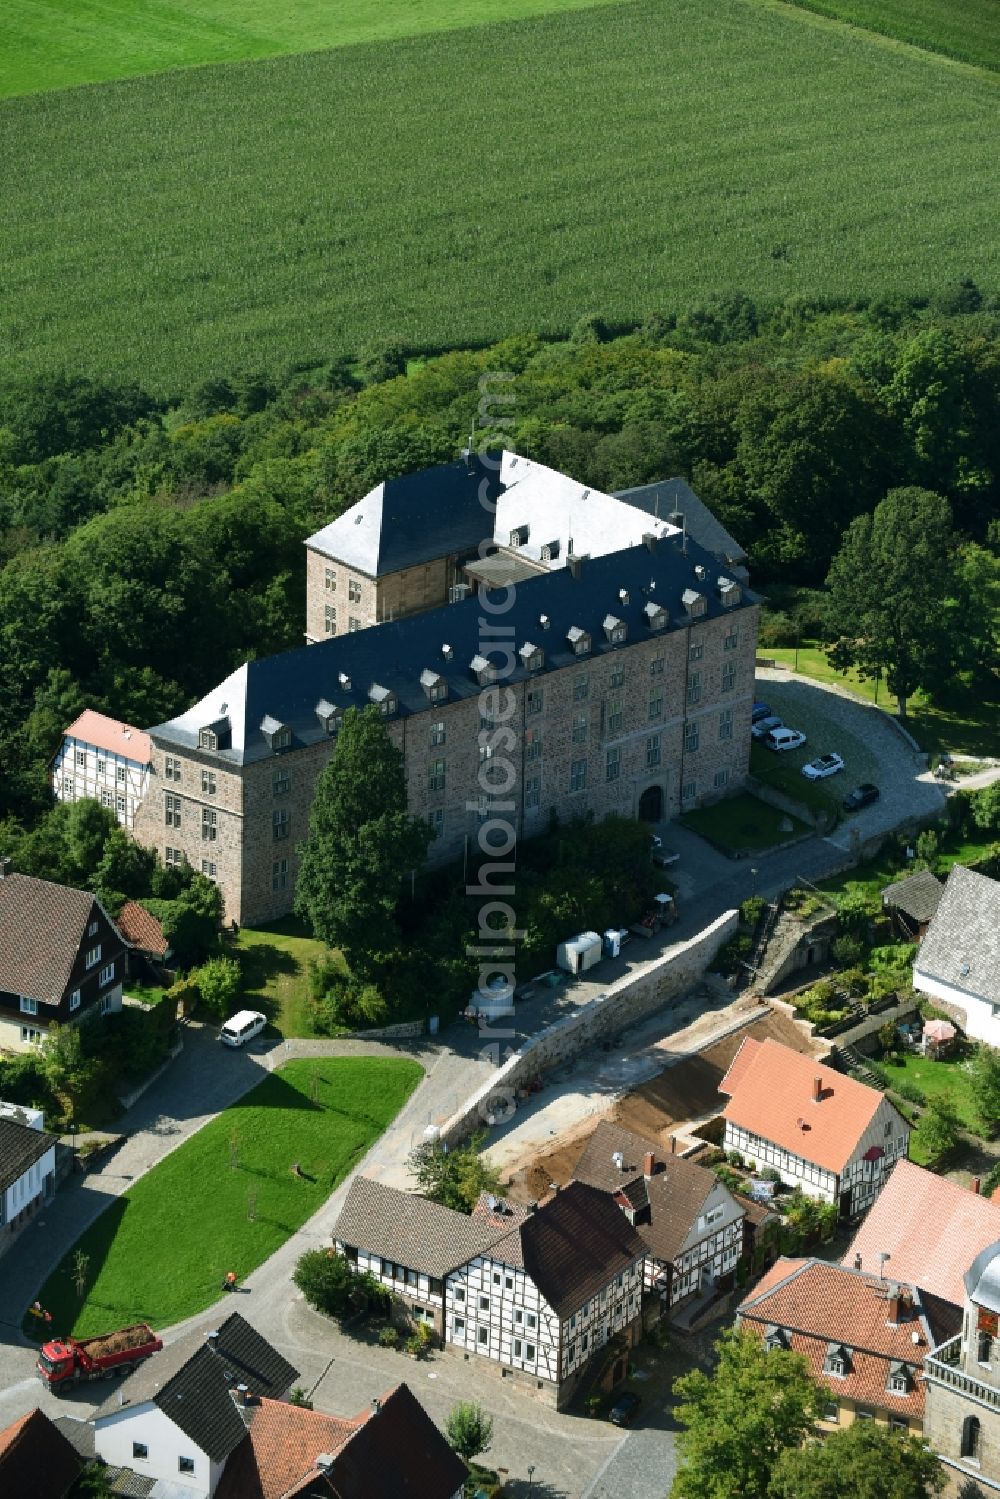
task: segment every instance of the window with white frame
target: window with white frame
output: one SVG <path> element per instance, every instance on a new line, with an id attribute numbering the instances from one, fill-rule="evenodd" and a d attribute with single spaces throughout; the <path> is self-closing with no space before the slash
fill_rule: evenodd
<path id="1" fill-rule="evenodd" d="M 107 763 L 106 758 L 98 757 L 96 763 L 98 776 L 102 776 L 106 774 L 107 768 Z"/>
<path id="2" fill-rule="evenodd" d="M 478 1301 L 478 1307 L 481 1312 L 489 1312 L 490 1308 L 490 1296 L 485 1294 L 480 1294 Z"/>
<path id="3" fill-rule="evenodd" d="M 348 629 L 350 633 L 356 632 L 361 629 L 361 622 L 359 618 L 353 616 L 349 616 L 348 623 Z"/>
<path id="4" fill-rule="evenodd" d="M 719 713 L 719 740 L 728 740 L 732 739 L 733 717 L 732 709 L 726 709 Z"/>
<path id="5" fill-rule="evenodd" d="M 689 722 L 685 724 L 684 735 L 684 748 L 686 752 L 692 752 L 697 750 L 699 746 L 699 724 L 696 722 Z"/>
<path id="6" fill-rule="evenodd" d="M 430 762 L 428 766 L 428 791 L 444 791 L 446 782 L 446 761 L 441 757 Z"/>
<path id="7" fill-rule="evenodd" d="M 431 724 L 429 734 L 431 747 L 443 746 L 446 741 L 446 727 L 444 721 L 437 721 Z"/>
<path id="8" fill-rule="evenodd" d="M 116 767 L 116 779 L 118 783 L 123 784 L 127 782 L 127 767 L 120 765 Z"/>
<path id="9" fill-rule="evenodd" d="M 687 695 L 689 703 L 695 703 L 700 700 L 702 687 L 702 679 L 700 671 L 691 671 L 688 675 L 688 680 Z"/>
<path id="10" fill-rule="evenodd" d="M 98 977 L 98 983 L 100 987 L 105 987 L 113 982 L 115 977 L 115 966 L 113 962 L 101 968 Z"/>
<path id="11" fill-rule="evenodd" d="M 208 795 L 216 795 L 217 787 L 216 773 L 203 769 L 201 772 L 201 785 L 202 793 Z"/>
<path id="12" fill-rule="evenodd" d="M 202 813 L 201 834 L 203 841 L 217 841 L 217 813 L 215 809 L 203 808 Z"/>
<path id="13" fill-rule="evenodd" d="M 38 1011 L 38 1003 L 37 999 L 25 996 L 20 996 L 20 1012 L 29 1015 L 37 1015 Z"/>
<path id="14" fill-rule="evenodd" d="M 75 753 L 75 763 L 78 768 L 86 768 L 86 751 L 77 749 Z"/>
<path id="15" fill-rule="evenodd" d="M 727 663 L 723 666 L 721 681 L 721 690 L 728 693 L 734 689 L 736 681 L 736 668 L 735 663 Z"/>
<path id="16" fill-rule="evenodd" d="M 646 765 L 649 770 L 660 765 L 661 761 L 661 737 L 658 733 L 648 737 L 646 741 Z"/>
<path id="17" fill-rule="evenodd" d="M 123 793 L 116 795 L 116 809 L 118 813 L 125 813 L 127 809 L 127 796 Z"/>
<path id="18" fill-rule="evenodd" d="M 71 1012 L 79 1008 L 81 1003 L 81 991 L 77 989 L 71 992 L 69 998 L 69 1008 Z"/>
<path id="19" fill-rule="evenodd" d="M 527 715 L 535 715 L 541 713 L 543 706 L 543 689 L 540 687 L 535 687 L 528 690 L 526 694 L 526 700 L 525 711 Z"/>
<path id="20" fill-rule="evenodd" d="M 336 633 L 337 612 L 335 606 L 328 604 L 324 606 L 324 633 L 328 635 L 332 635 Z"/>
<path id="21" fill-rule="evenodd" d="M 20 1038 L 23 1044 L 37 1045 L 41 1043 L 42 1037 L 42 1033 L 40 1029 L 28 1026 L 21 1026 L 20 1031 Z"/>
<path id="22" fill-rule="evenodd" d="M 353 578 L 349 578 L 348 583 L 348 596 L 349 602 L 356 603 L 361 601 L 361 586 L 359 581 Z"/>
<path id="23" fill-rule="evenodd" d="M 183 851 L 177 848 L 166 846 L 164 850 L 164 864 L 169 867 L 178 867 L 184 864 L 185 858 Z"/>
<path id="24" fill-rule="evenodd" d="M 210 880 L 215 881 L 217 877 L 217 864 L 213 861 L 203 859 L 201 862 L 201 873 Z"/>
<path id="25" fill-rule="evenodd" d="M 738 648 L 739 640 L 739 630 L 737 625 L 730 625 L 723 636 L 723 647 L 725 651 L 734 651 Z"/>
<path id="26" fill-rule="evenodd" d="M 621 698 L 613 698 L 608 701 L 606 711 L 606 733 L 610 735 L 621 731 L 623 724 L 623 704 Z"/>
<path id="27" fill-rule="evenodd" d="M 209 729 L 203 729 L 199 731 L 199 748 L 215 751 L 218 747 L 218 736 L 215 730 Z"/>
<path id="28" fill-rule="evenodd" d="M 579 791 L 586 788 L 587 770 L 587 762 L 585 758 L 571 761 L 570 782 L 570 791 Z"/>
<path id="29" fill-rule="evenodd" d="M 663 696 L 662 685 L 658 684 L 650 693 L 648 703 L 648 716 L 650 720 L 654 720 L 662 716 L 663 710 Z"/>
<path id="30" fill-rule="evenodd" d="M 86 951 L 85 958 L 85 966 L 88 970 L 96 965 L 100 961 L 102 949 L 100 944 L 98 944 Z"/>
<path id="31" fill-rule="evenodd" d="M 178 1456 L 178 1472 L 185 1474 L 194 1474 L 195 1470 L 195 1460 L 188 1456 Z"/>
<path id="32" fill-rule="evenodd" d="M 608 686 L 611 691 L 620 688 L 624 685 L 625 675 L 624 666 L 620 665 L 614 665 L 609 673 Z"/>
<path id="33" fill-rule="evenodd" d="M 165 822 L 168 827 L 181 828 L 181 799 L 178 795 L 165 794 Z"/>
<path id="34" fill-rule="evenodd" d="M 99 928 L 99 924 L 97 920 L 93 920 L 88 924 L 87 933 L 88 937 L 96 936 Z"/>
<path id="35" fill-rule="evenodd" d="M 286 809 L 280 809 L 272 812 L 272 831 L 273 841 L 279 841 L 288 838 L 290 833 L 290 812 Z"/>
<path id="36" fill-rule="evenodd" d="M 290 773 L 287 768 L 282 767 L 272 771 L 272 795 L 276 797 L 285 795 L 290 791 Z"/>
<path id="37" fill-rule="evenodd" d="M 453 1335 L 456 1337 L 463 1336 L 465 1332 L 466 1324 L 465 1318 L 461 1316 L 455 1316 L 453 1320 Z"/>
<path id="38" fill-rule="evenodd" d="M 572 734 L 572 742 L 577 744 L 586 742 L 588 737 L 589 727 L 589 716 L 585 713 L 574 716 Z"/>
<path id="39" fill-rule="evenodd" d="M 167 755 L 165 758 L 164 767 L 164 773 L 165 779 L 180 782 L 181 778 L 181 762 L 179 758 Z"/>
<path id="40" fill-rule="evenodd" d="M 689 661 L 693 662 L 702 660 L 704 648 L 703 643 L 694 643 L 689 646 Z"/>
<path id="41" fill-rule="evenodd" d="M 101 805 L 110 809 L 114 804 L 115 800 L 114 795 L 110 789 L 105 788 L 101 788 L 100 797 Z"/>
<path id="42" fill-rule="evenodd" d="M 74 778 L 71 776 L 63 776 L 62 785 L 64 794 L 70 795 L 74 794 Z"/>
<path id="43" fill-rule="evenodd" d="M 332 567 L 326 567 L 324 571 L 324 583 L 326 591 L 336 591 L 336 570 Z"/>

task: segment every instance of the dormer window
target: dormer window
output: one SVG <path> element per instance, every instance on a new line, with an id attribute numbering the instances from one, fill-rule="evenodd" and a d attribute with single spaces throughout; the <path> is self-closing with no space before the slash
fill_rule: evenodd
<path id="1" fill-rule="evenodd" d="M 516 548 L 526 545 L 529 539 L 530 529 L 528 525 L 522 525 L 511 530 L 509 544 L 512 548 Z"/>
<path id="2" fill-rule="evenodd" d="M 350 677 L 345 672 L 340 672 L 338 675 L 338 684 L 342 690 L 347 691 L 351 690 L 352 685 Z"/>
<path id="3" fill-rule="evenodd" d="M 609 613 L 604 619 L 603 626 L 606 637 L 611 644 L 623 644 L 627 638 L 627 625 L 621 619 Z"/>
<path id="4" fill-rule="evenodd" d="M 827 1351 L 823 1367 L 823 1372 L 836 1377 L 845 1377 L 852 1372 L 851 1352 L 843 1345 L 831 1343 L 827 1345 Z"/>
<path id="5" fill-rule="evenodd" d="M 544 663 L 544 653 L 542 649 L 530 642 L 526 642 L 519 650 L 518 654 L 521 664 L 526 670 L 533 671 L 540 670 Z"/>
<path id="6" fill-rule="evenodd" d="M 324 731 L 329 735 L 335 735 L 343 725 L 343 710 L 337 707 L 325 699 L 321 699 L 316 703 L 315 712 Z"/>
<path id="7" fill-rule="evenodd" d="M 785 1329 L 770 1323 L 765 1329 L 764 1346 L 767 1351 L 788 1349 L 788 1336 Z"/>
<path id="8" fill-rule="evenodd" d="M 567 639 L 574 654 L 581 656 L 589 653 L 591 649 L 591 635 L 579 627 L 573 626 L 567 631 Z"/>
<path id="9" fill-rule="evenodd" d="M 446 679 L 439 674 L 425 668 L 420 677 L 420 684 L 428 698 L 432 702 L 439 702 L 444 700 L 448 693 L 448 685 Z"/>
<path id="10" fill-rule="evenodd" d="M 557 539 L 542 546 L 540 555 L 542 561 L 552 561 L 558 558 L 560 550 L 560 543 Z"/>
<path id="11" fill-rule="evenodd" d="M 682 603 L 690 618 L 698 618 L 705 615 L 707 608 L 707 600 L 705 595 L 693 589 L 685 589 L 682 595 Z"/>
<path id="12" fill-rule="evenodd" d="M 446 643 L 442 647 L 442 655 L 445 661 L 450 662 L 454 656 L 454 649 L 451 645 Z"/>
<path id="13" fill-rule="evenodd" d="M 733 607 L 740 601 L 741 593 L 739 586 L 735 581 L 724 576 L 720 576 L 717 581 L 717 586 L 721 602 L 724 608 L 728 609 Z"/>
<path id="14" fill-rule="evenodd" d="M 497 669 L 489 660 L 480 654 L 476 654 L 470 663 L 470 669 L 480 686 L 490 685 L 497 680 Z"/>
<path id="15" fill-rule="evenodd" d="M 290 747 L 292 737 L 290 728 L 270 715 L 265 715 L 260 724 L 260 731 L 267 740 L 272 751 L 277 752 Z"/>
<path id="16" fill-rule="evenodd" d="M 900 1395 L 906 1395 L 910 1393 L 912 1386 L 910 1371 L 905 1364 L 893 1363 L 890 1367 L 886 1388 L 889 1393 Z"/>
<path id="17" fill-rule="evenodd" d="M 369 699 L 375 704 L 382 716 L 387 717 L 393 716 L 397 710 L 397 698 L 395 693 L 376 683 L 369 689 Z"/>
<path id="18" fill-rule="evenodd" d="M 218 746 L 218 736 L 214 729 L 204 728 L 199 731 L 199 749 L 217 750 Z"/>
<path id="19" fill-rule="evenodd" d="M 629 604 L 630 598 L 628 590 L 624 588 L 619 590 L 619 599 L 621 604 L 626 606 Z"/>
<path id="20" fill-rule="evenodd" d="M 645 605 L 643 614 L 650 629 L 656 631 L 663 629 L 667 620 L 667 614 L 665 609 L 657 603 L 650 601 Z"/>

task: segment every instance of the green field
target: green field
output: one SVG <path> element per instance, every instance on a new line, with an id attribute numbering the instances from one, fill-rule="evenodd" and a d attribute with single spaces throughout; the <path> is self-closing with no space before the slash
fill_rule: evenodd
<path id="1" fill-rule="evenodd" d="M 1000 0 L 786 0 L 812 11 L 926 49 L 995 70 L 1000 70 Z"/>
<path id="2" fill-rule="evenodd" d="M 739 0 L 641 0 L 490 27 L 176 73 L 0 101 L 0 148 L 6 171 L 0 218 L 0 374 L 62 367 L 133 376 L 158 390 L 174 391 L 211 372 L 354 351 L 381 337 L 400 338 L 413 349 L 475 344 L 520 330 L 565 331 L 585 312 L 629 322 L 658 307 L 681 309 L 736 287 L 758 297 L 921 294 L 968 274 L 986 291 L 1000 286 L 1000 239 L 995 232 L 995 163 L 1000 153 L 1000 83 L 990 74 L 905 50 L 791 7 Z"/>
<path id="3" fill-rule="evenodd" d="M 404 1105 L 423 1074 L 419 1063 L 406 1060 L 362 1058 L 296 1060 L 281 1068 L 193 1136 L 107 1208 L 74 1247 L 89 1257 L 84 1295 L 81 1300 L 71 1279 L 71 1252 L 38 1293 L 43 1307 L 52 1313 L 51 1331 L 87 1336 L 142 1319 L 161 1329 L 204 1309 L 217 1299 L 224 1274 L 233 1269 L 241 1280 L 268 1257 L 317 1210 Z M 255 1197 L 255 1218 L 248 1218 L 248 1199 Z M 291 1174 L 294 1162 L 301 1165 L 302 1179 Z"/>
<path id="4" fill-rule="evenodd" d="M 194 65 L 231 62 L 395 38 L 613 2 L 609 0 L 339 0 L 335 5 L 326 0 L 170 0 L 27 0 L 7 0 L 0 13 L 0 97 L 140 75 Z"/>

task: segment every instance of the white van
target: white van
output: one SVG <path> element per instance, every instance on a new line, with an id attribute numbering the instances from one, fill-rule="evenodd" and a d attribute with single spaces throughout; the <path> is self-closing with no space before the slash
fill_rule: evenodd
<path id="1" fill-rule="evenodd" d="M 267 1024 L 266 1016 L 259 1012 L 245 1010 L 239 1012 L 228 1019 L 220 1030 L 220 1040 L 225 1044 L 232 1047 L 240 1047 L 261 1033 Z"/>
<path id="2" fill-rule="evenodd" d="M 773 751 L 779 752 L 797 749 L 806 743 L 806 736 L 803 732 L 782 726 L 769 731 L 763 740 L 764 746 Z"/>

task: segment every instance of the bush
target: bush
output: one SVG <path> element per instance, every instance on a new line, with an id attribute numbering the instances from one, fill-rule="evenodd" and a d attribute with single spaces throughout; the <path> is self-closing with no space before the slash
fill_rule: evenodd
<path id="1" fill-rule="evenodd" d="M 864 959 L 865 948 L 863 942 L 856 936 L 845 934 L 835 939 L 831 946 L 831 953 L 838 967 L 850 970 L 857 969 Z"/>
<path id="2" fill-rule="evenodd" d="M 926 1095 L 918 1085 L 904 1078 L 892 1081 L 892 1089 L 904 1100 L 916 1106 L 921 1107 L 925 1106 L 927 1102 Z"/>
<path id="3" fill-rule="evenodd" d="M 767 906 L 767 901 L 761 896 L 753 896 L 741 903 L 739 910 L 740 920 L 745 927 L 755 930 L 762 917 Z"/>
<path id="4" fill-rule="evenodd" d="M 742 1168 L 746 1164 L 743 1156 L 738 1150 L 732 1150 L 727 1153 L 725 1158 L 728 1164 L 732 1166 Z"/>
<path id="5" fill-rule="evenodd" d="M 478 1401 L 460 1402 L 450 1412 L 445 1425 L 445 1434 L 450 1446 L 467 1462 L 490 1449 L 493 1435 L 493 1420 L 484 1411 Z"/>
<path id="6" fill-rule="evenodd" d="M 313 998 L 311 1005 L 311 1021 L 314 1032 L 320 1035 L 334 1035 L 343 1030 L 376 1026 L 384 1022 L 388 1016 L 389 1008 L 383 995 L 374 984 L 362 982 L 352 976 L 335 969 L 328 962 L 314 965 L 314 980 L 326 983 L 325 992 Z"/>
<path id="7" fill-rule="evenodd" d="M 380 1346 L 388 1348 L 398 1348 L 400 1339 L 398 1330 L 393 1325 L 387 1325 L 381 1329 L 378 1335 L 378 1341 Z"/>
<path id="8" fill-rule="evenodd" d="M 220 956 L 208 960 L 192 977 L 200 995 L 202 1003 L 219 1019 L 224 1019 L 229 1014 L 240 991 L 241 977 L 240 964 L 234 959 Z"/>
<path id="9" fill-rule="evenodd" d="M 355 1272 L 346 1258 L 335 1251 L 319 1249 L 305 1252 L 299 1259 L 292 1277 L 294 1283 L 314 1308 L 341 1320 L 356 1312 L 367 1309 L 385 1313 L 391 1305 L 391 1293 L 368 1272 Z"/>

